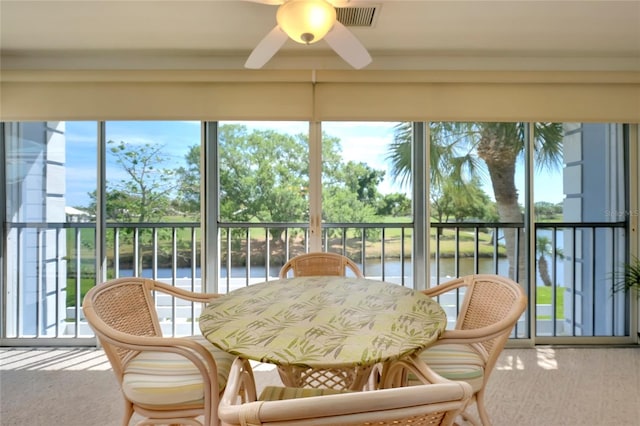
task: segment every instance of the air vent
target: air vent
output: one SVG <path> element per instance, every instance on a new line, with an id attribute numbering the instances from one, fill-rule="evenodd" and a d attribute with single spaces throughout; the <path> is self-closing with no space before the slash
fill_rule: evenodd
<path id="1" fill-rule="evenodd" d="M 373 25 L 379 6 L 357 6 L 355 7 L 336 7 L 337 16 L 337 20 L 344 25 L 348 27 L 370 27 Z"/>

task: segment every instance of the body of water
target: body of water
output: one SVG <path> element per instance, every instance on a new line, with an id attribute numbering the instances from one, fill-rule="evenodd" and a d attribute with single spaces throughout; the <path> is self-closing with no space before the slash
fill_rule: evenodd
<path id="1" fill-rule="evenodd" d="M 455 259 L 441 259 L 436 271 L 436 261 L 431 261 L 430 270 L 432 278 L 435 282 L 436 272 L 443 279 L 466 275 L 474 273 L 474 258 L 460 258 L 456 264 Z M 482 273 L 508 275 L 508 262 L 505 258 L 498 260 L 497 269 L 492 259 L 480 259 L 478 263 L 478 273 Z M 384 263 L 384 277 L 399 277 L 402 273 L 402 263 L 398 261 Z M 357 264 L 364 271 L 366 276 L 382 276 L 383 269 L 380 262 L 367 262 L 364 266 Z M 264 266 L 251 266 L 250 271 L 251 278 L 257 278 L 266 277 Z M 247 274 L 245 267 L 233 267 L 231 271 L 231 278 L 244 278 Z M 176 278 L 191 278 L 192 274 L 191 268 L 176 268 Z M 157 270 L 157 277 L 163 279 L 172 278 L 172 271 L 168 267 Z M 269 278 L 276 278 L 280 270 L 279 266 L 270 267 Z M 411 262 L 404 262 L 404 273 L 408 276 L 412 276 Z M 133 276 L 133 271 L 128 269 L 120 269 L 120 277 Z M 152 279 L 153 275 L 152 269 L 143 269 L 141 276 Z M 563 270 L 563 263 L 558 261 L 556 275 L 561 278 Z M 226 268 L 222 268 L 220 278 L 227 278 Z M 196 278 L 200 279 L 200 268 L 196 268 Z M 538 275 L 537 280 L 537 286 L 544 285 Z"/>

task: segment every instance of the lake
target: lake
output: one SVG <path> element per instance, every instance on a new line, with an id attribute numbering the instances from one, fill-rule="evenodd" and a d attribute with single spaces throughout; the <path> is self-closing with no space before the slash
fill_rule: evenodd
<path id="1" fill-rule="evenodd" d="M 456 275 L 456 265 L 454 259 L 445 258 L 440 260 L 440 268 L 439 273 L 441 280 L 458 276 L 468 275 L 474 273 L 474 258 L 460 258 L 458 262 L 459 273 Z M 385 277 L 397 277 L 401 275 L 402 269 L 402 263 L 398 261 L 390 261 L 385 264 Z M 382 275 L 382 266 L 379 262 L 367 262 L 363 269 L 361 264 L 357 265 L 364 270 L 366 276 L 376 277 Z M 478 263 L 478 273 L 496 273 L 492 259 L 480 259 Z M 251 278 L 258 278 L 265 277 L 265 268 L 261 266 L 251 266 L 250 271 Z M 499 258 L 497 274 L 506 276 L 508 272 L 508 260 Z M 243 267 L 232 267 L 231 272 L 231 278 L 244 278 L 247 270 Z M 176 278 L 191 278 L 191 268 L 176 268 Z M 158 278 L 172 278 L 172 272 L 170 268 L 158 269 Z M 435 282 L 436 265 L 433 259 L 430 264 L 432 281 Z M 129 269 L 120 269 L 120 277 L 132 276 L 133 271 Z M 280 267 L 271 267 L 269 276 L 273 278 L 277 277 Z M 411 262 L 407 261 L 404 265 L 405 274 L 411 277 Z M 141 275 L 148 278 L 152 277 L 152 269 L 144 269 Z M 557 276 L 562 277 L 563 262 L 558 262 Z M 227 278 L 226 268 L 221 268 L 220 278 Z M 543 284 L 538 275 L 536 283 L 539 287 Z M 196 277 L 200 277 L 200 268 L 196 268 Z"/>

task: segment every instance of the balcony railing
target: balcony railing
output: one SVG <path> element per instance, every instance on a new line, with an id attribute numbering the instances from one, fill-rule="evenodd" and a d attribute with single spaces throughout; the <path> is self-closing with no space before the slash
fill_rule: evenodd
<path id="1" fill-rule="evenodd" d="M 96 283 L 95 223 L 9 223 L 6 230 L 7 244 L 2 340 L 8 342 L 42 338 L 77 341 L 94 336 L 83 320 L 80 306 L 83 295 Z M 536 336 L 629 336 L 628 296 L 612 293 L 615 268 L 625 257 L 625 223 L 539 223 L 535 230 L 536 239 L 544 235 L 550 242 L 549 251 L 535 255 L 536 279 L 541 280 L 538 268 L 540 255 L 547 261 L 551 282 L 537 282 L 535 295 L 530 294 L 531 303 L 535 300 Z M 201 233 L 199 222 L 145 224 L 133 223 L 107 224 L 106 241 L 107 277 L 144 276 L 194 291 L 201 291 L 200 250 Z M 295 223 L 261 224 L 228 223 L 219 225 L 219 273 L 217 279 L 218 292 L 224 292 L 277 277 L 280 268 L 288 258 L 309 250 L 309 228 L 304 224 Z M 384 280 L 413 287 L 413 237 L 412 223 L 333 224 L 323 224 L 323 250 L 342 253 L 354 260 L 368 278 Z M 503 236 L 509 230 L 523 230 L 519 224 L 474 223 L 454 224 L 431 224 L 430 286 L 452 277 L 475 273 L 508 274 L 509 262 L 506 257 Z M 158 308 L 165 335 L 184 335 L 198 332 L 197 321 L 199 307 L 157 299 Z M 441 300 L 452 324 L 459 309 L 459 297 Z M 525 314 L 512 337 L 530 337 Z"/>
<path id="2" fill-rule="evenodd" d="M 220 266 L 221 270 L 218 286 L 219 291 L 227 292 L 237 288 L 277 277 L 280 269 L 289 258 L 309 251 L 309 228 L 307 224 L 293 223 L 225 223 L 219 225 L 220 233 Z M 405 286 L 412 286 L 411 254 L 412 250 L 412 223 L 385 223 L 347 224 L 323 223 L 322 238 L 323 250 L 343 254 L 358 264 L 365 276 L 392 282 Z"/>

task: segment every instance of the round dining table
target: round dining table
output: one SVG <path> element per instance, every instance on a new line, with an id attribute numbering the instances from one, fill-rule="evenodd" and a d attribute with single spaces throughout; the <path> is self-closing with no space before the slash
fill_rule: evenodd
<path id="1" fill-rule="evenodd" d="M 304 370 L 315 371 L 355 371 L 354 379 L 345 388 L 359 390 L 365 386 L 373 367 L 418 353 L 436 341 L 446 326 L 446 316 L 439 303 L 422 293 L 397 284 L 363 278 L 311 276 L 275 280 L 244 287 L 212 300 L 199 316 L 199 324 L 203 335 L 218 348 L 246 359 L 274 364 L 278 367 L 283 383 L 288 386 L 300 386 L 295 378 Z"/>

